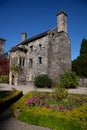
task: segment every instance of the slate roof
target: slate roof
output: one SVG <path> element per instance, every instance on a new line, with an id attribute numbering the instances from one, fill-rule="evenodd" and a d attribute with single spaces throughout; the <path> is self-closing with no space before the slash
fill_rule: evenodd
<path id="1" fill-rule="evenodd" d="M 15 46 L 13 47 L 12 47 L 10 51 L 11 51 L 17 48 L 18 46 L 27 44 L 28 43 L 34 41 L 47 35 L 49 31 L 50 30 L 46 31 L 37 35 L 25 40 L 26 41 L 23 41 Z"/>

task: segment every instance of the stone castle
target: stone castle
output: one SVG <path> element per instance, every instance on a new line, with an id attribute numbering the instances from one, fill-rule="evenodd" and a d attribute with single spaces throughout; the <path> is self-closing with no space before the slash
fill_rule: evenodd
<path id="1" fill-rule="evenodd" d="M 61 74 L 62 74 L 66 71 L 71 69 L 71 51 L 70 40 L 67 31 L 67 15 L 65 12 L 61 12 L 56 15 L 57 17 L 57 27 L 54 28 L 50 30 L 35 36 L 28 39 L 27 40 L 27 35 L 26 33 L 22 33 L 22 42 L 11 48 L 10 53 L 10 65 L 14 65 L 12 64 L 18 65 L 22 68 L 22 72 L 18 73 L 12 73 L 14 72 L 10 70 L 10 75 L 9 73 L 10 79 L 10 84 L 19 85 L 27 84 L 30 82 L 34 81 L 35 76 L 42 74 L 46 74 L 54 81 L 58 81 L 60 78 Z"/>

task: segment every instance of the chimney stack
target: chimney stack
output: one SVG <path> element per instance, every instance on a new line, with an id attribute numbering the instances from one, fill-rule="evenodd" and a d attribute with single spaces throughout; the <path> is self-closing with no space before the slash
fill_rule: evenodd
<path id="1" fill-rule="evenodd" d="M 67 14 L 63 11 L 61 11 L 61 12 L 57 14 L 57 20 L 58 32 L 61 32 L 62 31 L 67 33 Z"/>
<path id="2" fill-rule="evenodd" d="M 25 41 L 27 38 L 27 33 L 26 32 L 22 32 L 22 41 Z"/>

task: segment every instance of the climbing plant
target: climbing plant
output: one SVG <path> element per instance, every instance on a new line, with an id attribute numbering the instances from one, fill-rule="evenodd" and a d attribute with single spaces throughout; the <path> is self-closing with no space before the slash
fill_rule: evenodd
<path id="1" fill-rule="evenodd" d="M 10 71 L 11 69 L 12 73 L 16 74 L 14 73 L 21 73 L 22 71 L 22 67 L 17 64 L 13 64 L 11 65 L 10 66 Z"/>

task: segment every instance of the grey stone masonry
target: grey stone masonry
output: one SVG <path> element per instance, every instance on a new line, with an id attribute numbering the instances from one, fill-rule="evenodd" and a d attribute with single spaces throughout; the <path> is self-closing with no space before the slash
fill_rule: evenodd
<path id="1" fill-rule="evenodd" d="M 65 12 L 60 12 L 57 16 L 57 27 L 33 37 L 28 39 L 23 40 L 23 41 L 11 49 L 10 54 L 10 65 L 12 65 L 12 63 L 18 64 L 22 69 L 22 71 L 19 75 L 19 73 L 13 74 L 11 70 L 9 75 L 10 79 L 10 84 L 18 85 L 22 84 L 27 84 L 30 82 L 34 81 L 34 78 L 38 75 L 42 74 L 46 74 L 50 76 L 50 78 L 54 81 L 58 81 L 60 78 L 61 74 L 62 74 L 68 70 L 72 69 L 71 68 L 71 49 L 70 40 L 67 31 L 67 16 Z M 23 34 L 23 37 L 25 37 L 25 34 Z M 59 19 L 59 24 L 58 22 Z"/>
<path id="2" fill-rule="evenodd" d="M 87 89 L 87 78 L 83 77 L 83 78 L 80 77 L 79 83 L 79 87 L 86 87 Z"/>
<path id="3" fill-rule="evenodd" d="M 40 74 L 47 74 L 48 66 L 48 58 L 47 60 L 48 52 L 48 36 L 44 36 L 46 37 L 43 37 L 34 41 L 33 41 L 30 43 L 28 45 L 27 60 L 26 58 L 27 64 L 27 76 L 26 78 L 27 82 L 34 80 L 34 77 Z"/>
<path id="4" fill-rule="evenodd" d="M 70 61 L 71 57 L 70 41 L 67 33 L 65 32 L 59 32 L 58 34 L 56 29 L 54 30 L 53 31 L 49 33 L 50 40 L 49 41 L 49 49 L 48 53 L 49 51 L 48 60 L 48 73 L 52 80 L 53 79 L 54 81 L 58 81 L 60 78 L 61 74 L 62 74 L 66 71 L 71 69 L 71 59 Z"/>

